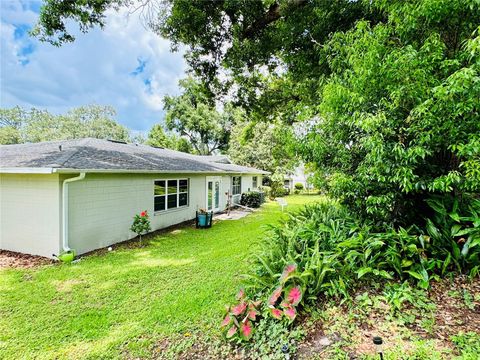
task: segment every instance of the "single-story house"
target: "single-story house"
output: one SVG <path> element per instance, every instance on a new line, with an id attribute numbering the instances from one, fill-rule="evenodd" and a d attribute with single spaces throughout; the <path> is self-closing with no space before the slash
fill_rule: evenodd
<path id="1" fill-rule="evenodd" d="M 262 176 L 268 172 L 234 164 L 225 156 L 199 156 L 156 147 L 115 141 L 87 138 L 83 139 L 0 146 L 0 249 L 50 257 L 71 249 L 80 254 L 127 240 L 136 236 L 130 230 L 134 215 L 144 210 L 149 211 L 152 230 L 160 229 L 195 218 L 196 211 L 201 208 L 216 212 L 226 209 L 228 195 L 232 195 L 234 203 L 239 201 L 242 192 L 252 191 L 262 184 Z"/>

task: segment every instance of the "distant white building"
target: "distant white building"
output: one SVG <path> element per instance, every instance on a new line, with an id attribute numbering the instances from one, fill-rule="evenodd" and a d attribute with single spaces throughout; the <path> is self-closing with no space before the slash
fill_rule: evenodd
<path id="1" fill-rule="evenodd" d="M 313 174 L 306 171 L 305 167 L 302 163 L 300 166 L 296 167 L 293 173 L 285 175 L 284 180 L 284 187 L 292 192 L 293 192 L 296 183 L 301 183 L 305 189 L 313 189 L 313 185 L 308 181 Z"/>

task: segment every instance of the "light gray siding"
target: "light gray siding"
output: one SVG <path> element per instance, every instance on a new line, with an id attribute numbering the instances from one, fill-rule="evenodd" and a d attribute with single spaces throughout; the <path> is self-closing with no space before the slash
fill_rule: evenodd
<path id="1" fill-rule="evenodd" d="M 205 176 L 194 175 L 114 174 L 87 174 L 85 180 L 70 184 L 69 225 L 70 247 L 74 248 L 78 253 L 83 253 L 129 239 L 137 236 L 129 230 L 135 215 L 146 209 L 150 216 L 153 231 L 195 218 L 195 210 L 205 206 Z M 177 179 L 180 178 L 189 178 L 189 205 L 185 207 L 154 213 L 154 181 L 162 179 Z"/>
<path id="2" fill-rule="evenodd" d="M 61 196 L 58 174 L 37 175 L 33 174 L 0 174 L 0 249 L 49 257 L 59 253 L 61 238 L 61 225 L 60 221 L 61 207 Z"/>

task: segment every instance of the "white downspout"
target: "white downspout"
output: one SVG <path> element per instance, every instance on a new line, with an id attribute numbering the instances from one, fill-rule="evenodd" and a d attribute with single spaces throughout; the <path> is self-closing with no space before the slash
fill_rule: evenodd
<path id="1" fill-rule="evenodd" d="M 81 172 L 78 177 L 69 178 L 63 181 L 62 194 L 63 217 L 62 226 L 62 249 L 64 253 L 71 250 L 68 244 L 68 204 L 69 206 L 68 199 L 68 184 L 72 182 L 83 180 L 85 177 L 85 172 Z"/>

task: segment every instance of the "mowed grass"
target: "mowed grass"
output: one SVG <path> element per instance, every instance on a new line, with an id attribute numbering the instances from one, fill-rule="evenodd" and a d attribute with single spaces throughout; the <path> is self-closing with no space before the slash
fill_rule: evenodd
<path id="1" fill-rule="evenodd" d="M 139 248 L 120 247 L 111 252 L 88 256 L 76 264 L 68 265 L 59 264 L 28 269 L 0 269 L 0 359 L 39 358 L 64 359 L 91 358 L 121 358 L 126 356 L 147 354 L 151 346 L 172 335 L 195 333 L 201 333 L 215 336 L 219 334 L 219 327 L 225 304 L 232 302 L 240 281 L 240 275 L 248 271 L 248 260 L 265 231 L 265 225 L 276 223 L 283 215 L 277 202 L 263 205 L 263 209 L 237 221 L 220 221 L 209 230 L 197 230 L 190 226 L 185 226 L 160 234 Z M 317 200 L 320 196 L 289 196 L 287 212 L 294 210 L 304 204 Z"/>

